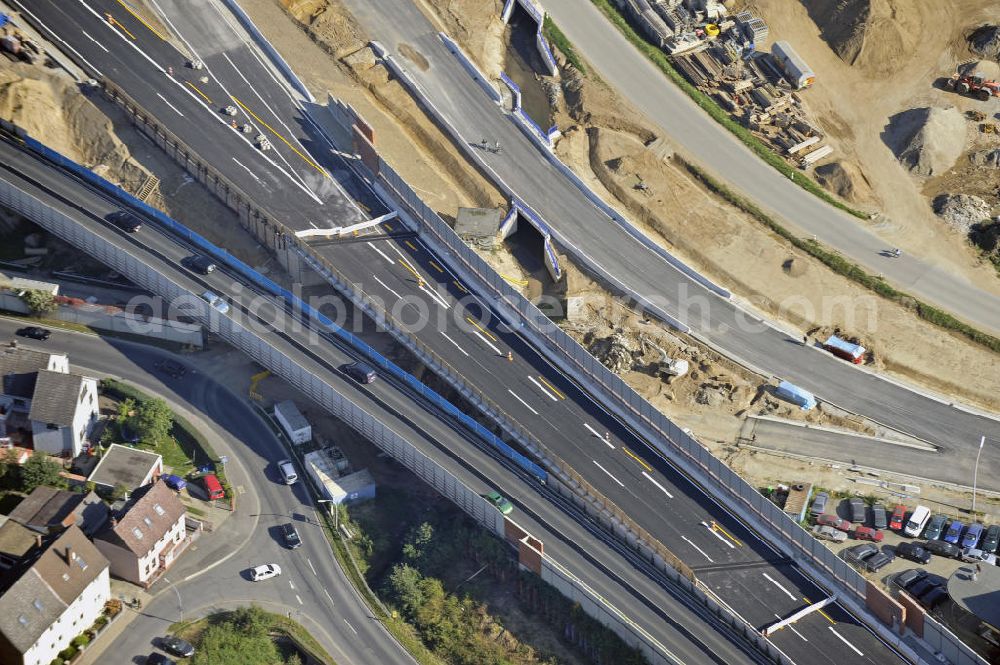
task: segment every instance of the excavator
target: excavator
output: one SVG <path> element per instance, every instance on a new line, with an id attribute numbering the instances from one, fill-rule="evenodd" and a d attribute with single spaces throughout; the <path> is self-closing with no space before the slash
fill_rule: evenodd
<path id="1" fill-rule="evenodd" d="M 957 74 L 944 81 L 944 86 L 947 90 L 951 90 L 963 95 L 968 95 L 973 97 L 982 101 L 987 101 L 993 96 L 1000 97 L 1000 82 L 978 76 L 973 76 Z"/>

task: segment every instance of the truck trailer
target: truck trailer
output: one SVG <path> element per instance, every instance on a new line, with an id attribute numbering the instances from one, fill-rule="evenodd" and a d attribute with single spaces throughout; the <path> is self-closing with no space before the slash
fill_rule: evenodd
<path id="1" fill-rule="evenodd" d="M 798 90 L 812 85 L 815 80 L 815 74 L 795 51 L 787 41 L 776 41 L 771 48 L 771 54 L 780 68 L 789 84 Z"/>

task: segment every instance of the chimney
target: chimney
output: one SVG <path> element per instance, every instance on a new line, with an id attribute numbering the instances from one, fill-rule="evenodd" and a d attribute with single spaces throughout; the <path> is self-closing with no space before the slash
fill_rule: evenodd
<path id="1" fill-rule="evenodd" d="M 74 551 L 71 546 L 66 546 L 66 556 L 67 564 L 71 563 L 71 562 L 75 561 L 76 557 L 76 553 Z"/>
<path id="2" fill-rule="evenodd" d="M 35 534 L 36 547 L 41 548 L 43 544 L 43 538 L 41 534 Z"/>

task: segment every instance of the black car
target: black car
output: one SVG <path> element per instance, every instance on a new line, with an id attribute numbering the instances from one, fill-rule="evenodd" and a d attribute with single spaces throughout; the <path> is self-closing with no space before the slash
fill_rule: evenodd
<path id="1" fill-rule="evenodd" d="M 217 269 L 216 263 L 210 258 L 204 255 L 191 255 L 182 260 L 182 265 L 193 271 L 197 272 L 203 275 L 209 275 Z"/>
<path id="2" fill-rule="evenodd" d="M 177 665 L 176 661 L 175 661 L 160 653 L 154 652 L 149 655 L 146 659 L 146 665 Z"/>
<path id="3" fill-rule="evenodd" d="M 961 548 L 954 544 L 939 540 L 932 540 L 919 544 L 926 550 L 939 556 L 948 557 L 958 559 L 961 555 Z"/>
<path id="4" fill-rule="evenodd" d="M 894 558 L 892 554 L 887 552 L 879 552 L 875 554 L 867 557 L 863 561 L 863 562 L 866 569 L 871 572 L 875 572 L 892 562 Z"/>
<path id="5" fill-rule="evenodd" d="M 877 503 L 872 506 L 871 512 L 872 514 L 872 523 L 874 528 L 879 529 L 887 529 L 887 515 L 885 507 L 881 503 Z"/>
<path id="6" fill-rule="evenodd" d="M 130 212 L 121 210 L 109 214 L 106 218 L 108 222 L 123 231 L 130 233 L 136 232 L 141 229 L 142 222 L 137 216 Z"/>
<path id="7" fill-rule="evenodd" d="M 878 553 L 878 547 L 872 543 L 865 543 L 848 548 L 844 553 L 844 557 L 849 563 L 860 564 L 866 559 Z"/>
<path id="8" fill-rule="evenodd" d="M 27 327 L 21 328 L 16 331 L 16 336 L 26 337 L 37 340 L 44 341 L 50 337 L 51 331 L 42 327 L 34 326 L 29 326 Z"/>
<path id="9" fill-rule="evenodd" d="M 290 549 L 295 549 L 301 546 L 302 542 L 295 526 L 288 522 L 281 527 L 282 533 L 286 546 Z"/>
<path id="10" fill-rule="evenodd" d="M 161 645 L 162 649 L 174 655 L 185 658 L 192 656 L 195 651 L 194 647 L 188 642 L 176 636 L 168 636 L 162 640 Z"/>
<path id="11" fill-rule="evenodd" d="M 998 546 L 1000 543 L 1000 526 L 996 525 L 991 525 L 987 529 L 979 548 L 988 553 L 996 553 Z"/>
<path id="12" fill-rule="evenodd" d="M 345 365 L 341 368 L 346 374 L 360 383 L 365 384 L 369 384 L 375 381 L 377 375 L 375 369 L 363 362 L 358 361 Z"/>
<path id="13" fill-rule="evenodd" d="M 928 541 L 931 541 L 939 539 L 946 523 L 947 523 L 947 516 L 940 514 L 935 514 L 930 519 L 923 535 Z"/>
<path id="14" fill-rule="evenodd" d="M 171 359 L 165 359 L 154 362 L 154 366 L 155 368 L 173 378 L 178 379 L 182 377 L 186 374 L 187 368 L 180 363 Z"/>
<path id="15" fill-rule="evenodd" d="M 894 576 L 893 581 L 896 586 L 903 589 L 907 589 L 923 579 L 927 577 L 927 572 L 922 569 L 909 569 Z"/>
<path id="16" fill-rule="evenodd" d="M 856 523 L 865 523 L 866 506 L 864 500 L 859 497 L 849 499 L 850 521 Z"/>
<path id="17" fill-rule="evenodd" d="M 940 586 L 938 582 L 928 577 L 924 577 L 910 586 L 906 591 L 915 598 L 918 598 L 929 591 Z"/>
<path id="18" fill-rule="evenodd" d="M 919 544 L 912 542 L 906 541 L 896 545 L 895 552 L 897 556 L 919 563 L 926 564 L 931 560 L 931 553 Z"/>
<path id="19" fill-rule="evenodd" d="M 938 586 L 926 592 L 917 600 L 927 609 L 931 610 L 943 603 L 948 599 L 948 593 L 946 589 L 940 586 Z"/>

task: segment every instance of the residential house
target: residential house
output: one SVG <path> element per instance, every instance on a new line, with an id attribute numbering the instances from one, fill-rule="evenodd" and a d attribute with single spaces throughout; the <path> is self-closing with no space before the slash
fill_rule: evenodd
<path id="1" fill-rule="evenodd" d="M 142 450 L 119 444 L 112 444 L 102 455 L 100 460 L 87 479 L 100 488 L 112 488 L 120 485 L 130 492 L 154 482 L 163 474 L 162 457 L 156 453 Z"/>
<path id="2" fill-rule="evenodd" d="M 110 597 L 109 562 L 74 524 L 35 556 L 9 572 L 0 592 L 0 663 L 7 665 L 49 665 L 61 650 L 67 647 L 73 638 L 92 626 Z"/>
<path id="3" fill-rule="evenodd" d="M 34 450 L 54 455 L 75 457 L 81 453 L 93 426 L 99 416 L 97 383 L 95 379 L 69 373 L 68 357 L 64 354 L 54 354 L 25 348 L 14 343 L 0 350 L 0 375 L 2 382 L 0 389 L 0 419 L 8 437 L 18 437 L 22 440 L 29 434 Z"/>
<path id="4" fill-rule="evenodd" d="M 109 515 L 107 506 L 95 492 L 84 493 L 40 486 L 13 509 L 8 518 L 40 534 L 58 533 L 74 523 L 87 535 L 91 536 L 104 525 Z"/>
<path id="5" fill-rule="evenodd" d="M 42 544 L 41 535 L 10 519 L 4 518 L 0 528 L 0 576 L 2 576 L 2 571 L 10 569 L 20 563 Z"/>
<path id="6" fill-rule="evenodd" d="M 122 511 L 113 516 L 107 526 L 95 536 L 94 544 L 110 561 L 112 574 L 116 577 L 148 587 L 169 567 L 188 544 L 185 515 L 186 508 L 176 494 L 161 480 L 136 491 Z"/>

